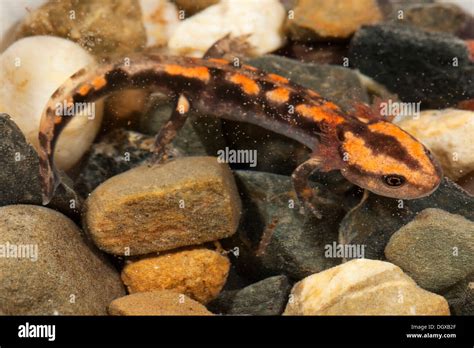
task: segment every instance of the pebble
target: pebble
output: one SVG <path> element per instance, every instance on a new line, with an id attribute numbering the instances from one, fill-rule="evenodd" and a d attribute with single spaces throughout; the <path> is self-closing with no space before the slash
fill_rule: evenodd
<path id="1" fill-rule="evenodd" d="M 301 41 L 313 39 L 319 40 L 344 39 L 351 37 L 362 25 L 368 25 L 378 23 L 383 17 L 376 0 L 360 0 L 356 1 L 334 0 L 329 2 L 324 0 L 297 0 L 295 6 L 290 10 L 286 24 L 286 28 L 289 34 L 292 39 Z"/>
<path id="2" fill-rule="evenodd" d="M 443 297 L 425 290 L 417 286 L 415 282 L 398 267 L 390 263 L 376 260 L 360 259 L 348 262 L 320 273 L 314 274 L 295 284 L 291 292 L 288 304 L 283 315 L 449 315 L 450 313 L 447 301 Z"/>
<path id="3" fill-rule="evenodd" d="M 385 255 L 388 260 L 400 267 L 422 287 L 431 291 L 438 292 L 462 280 L 474 271 L 474 223 L 459 215 L 449 213 L 439 209 L 430 208 L 422 211 L 409 223 L 393 234 L 385 249 Z"/>
<path id="4" fill-rule="evenodd" d="M 116 298 L 124 296 L 125 292 L 118 273 L 97 250 L 94 246 L 85 239 L 82 233 L 72 221 L 60 213 L 47 208 L 29 205 L 11 205 L 0 207 L 0 310 L 7 315 L 52 315 L 56 313 L 60 315 L 106 315 L 106 309 L 109 303 Z"/>
<path id="5" fill-rule="evenodd" d="M 47 36 L 34 36 L 18 40 L 0 55 L 0 63 L 0 110 L 9 114 L 25 135 L 26 139 L 38 150 L 38 136 L 40 121 L 44 109 L 51 96 L 64 81 L 74 73 L 83 67 L 94 63 L 94 58 L 86 51 L 77 44 L 65 39 Z M 103 102 L 95 102 L 91 114 L 81 113 L 71 121 L 62 133 L 56 146 L 55 161 L 58 168 L 68 170 L 79 161 L 93 141 L 99 130 L 102 118 Z"/>
<path id="6" fill-rule="evenodd" d="M 102 0 L 79 1 L 73 0 L 65 0 L 63 1 L 50 1 L 39 8 L 30 12 L 24 19 L 17 30 L 16 39 L 34 35 L 48 35 L 66 38 L 79 44 L 86 50 L 95 56 L 101 57 L 116 56 L 122 56 L 128 53 L 136 51 L 144 47 L 147 39 L 140 6 L 138 0 L 110 0 L 106 2 Z"/>
<path id="7" fill-rule="evenodd" d="M 29 204 L 42 205 L 41 188 L 41 182 L 39 174 L 39 159 L 37 154 L 33 147 L 27 143 L 25 137 L 19 128 L 7 114 L 0 114 L 0 206 L 16 204 Z M 72 184 L 70 179 L 66 175 L 62 174 L 62 182 L 48 206 L 60 211 L 67 216 L 76 220 L 79 216 L 82 204 L 82 199 L 72 188 Z"/>
<path id="8" fill-rule="evenodd" d="M 109 314 L 115 316 L 208 316 L 213 314 L 206 309 L 203 305 L 182 294 L 180 294 L 167 290 L 161 290 L 157 291 L 136 293 L 119 298 L 111 302 L 108 309 Z"/>
<path id="9" fill-rule="evenodd" d="M 402 128 L 422 142 L 431 150 L 439 161 L 443 168 L 444 174 L 453 180 L 457 180 L 468 173 L 474 170 L 474 138 L 470 135 L 474 134 L 474 111 L 451 109 L 445 109 L 443 110 L 430 110 L 422 111 L 418 117 L 404 118 L 397 124 Z"/>
<path id="10" fill-rule="evenodd" d="M 416 3 L 402 6 L 389 14 L 386 19 L 390 20 L 390 21 L 413 26 L 423 30 L 449 33 L 454 35 L 458 35 L 463 31 L 469 20 L 469 15 L 460 7 L 453 3 Z M 399 10 L 403 11 L 402 18 Z"/>
<path id="11" fill-rule="evenodd" d="M 329 258 L 325 256 L 325 246 L 337 241 L 339 220 L 344 216 L 344 212 L 339 206 L 321 207 L 323 211 L 323 219 L 321 220 L 301 214 L 299 202 L 295 196 L 290 177 L 261 172 L 247 171 L 236 171 L 236 177 L 243 204 L 243 214 L 238 231 L 232 238 L 223 241 L 225 247 L 230 250 L 233 261 L 240 273 L 257 280 L 263 279 L 271 276 L 283 274 L 291 278 L 298 279 L 334 266 L 341 262 L 341 258 Z"/>
<path id="12" fill-rule="evenodd" d="M 224 292 L 215 300 L 208 304 L 209 309 L 216 313 L 232 315 L 281 315 L 286 305 L 291 288 L 289 280 L 286 276 L 281 275 L 279 276 L 270 277 L 239 290 L 229 291 Z"/>
<path id="13" fill-rule="evenodd" d="M 144 292 L 159 290 L 171 290 L 175 292 L 184 294 L 201 303 L 206 304 L 217 296 L 226 282 L 230 267 L 230 262 L 228 258 L 215 251 L 203 248 L 198 248 L 189 250 L 173 251 L 155 256 L 150 256 L 128 263 L 124 268 L 121 275 L 123 283 L 126 285 L 129 293 Z"/>
<path id="14" fill-rule="evenodd" d="M 340 225 L 339 232 L 339 240 L 344 243 L 360 245 L 365 245 L 365 257 L 372 259 L 384 259 L 384 250 L 391 236 L 398 230 L 415 218 L 416 214 L 428 208 L 437 208 L 452 214 L 458 214 L 474 222 L 474 198 L 459 186 L 445 177 L 436 191 L 428 197 L 412 200 L 398 200 L 380 196 L 370 193 L 368 199 L 345 216 Z"/>
<path id="15" fill-rule="evenodd" d="M 285 16 L 284 8 L 278 0 L 265 0 L 240 2 L 231 0 L 221 0 L 220 2 L 205 9 L 191 17 L 183 20 L 169 40 L 168 47 L 172 54 L 202 57 L 207 50 L 217 41 L 230 33 L 234 36 L 251 34 L 248 41 L 254 48 L 255 54 L 260 55 L 270 52 L 280 47 L 284 42 L 281 32 Z"/>
<path id="16" fill-rule="evenodd" d="M 467 46 L 465 42 L 451 35 L 444 33 L 435 33 L 423 31 L 411 26 L 396 24 L 384 24 L 364 27 L 357 31 L 352 40 L 349 52 L 349 62 L 352 67 L 373 78 L 398 95 L 403 102 L 416 102 L 421 101 L 422 108 L 445 108 L 456 104 L 461 101 L 474 98 L 474 62 L 470 61 Z M 384 50 L 380 49 L 380 42 L 384 42 Z"/>
<path id="17" fill-rule="evenodd" d="M 184 246 L 195 245 L 228 237 L 235 233 L 239 222 L 241 206 L 239 197 L 232 174 L 227 165 L 218 163 L 215 157 L 185 157 L 162 165 L 149 167 L 145 164 L 109 179 L 94 190 L 86 201 L 83 224 L 98 247 L 106 252 L 118 255 L 132 256 L 173 249 Z"/>

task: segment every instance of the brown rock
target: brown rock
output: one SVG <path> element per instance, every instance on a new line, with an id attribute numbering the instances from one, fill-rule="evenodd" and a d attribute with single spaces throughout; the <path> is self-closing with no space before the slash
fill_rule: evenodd
<path id="1" fill-rule="evenodd" d="M 18 29 L 16 39 L 23 37 L 37 35 L 51 35 L 66 38 L 76 42 L 96 56 L 122 55 L 122 54 L 135 51 L 145 46 L 146 36 L 138 0 L 90 0 L 86 1 L 76 0 L 51 0 L 37 10 L 30 12 Z"/>
<path id="2" fill-rule="evenodd" d="M 71 220 L 56 211 L 44 207 L 29 205 L 11 205 L 0 208 L 0 311 L 7 315 L 107 315 L 106 308 L 113 299 L 124 296 L 125 292 L 118 273 L 104 258 L 92 244 L 85 241 L 81 232 Z"/>
<path id="3" fill-rule="evenodd" d="M 422 289 L 398 267 L 390 263 L 376 260 L 362 259 L 356 259 L 305 278 L 293 287 L 288 304 L 283 315 L 450 315 L 448 302 L 441 296 L 434 294 Z"/>
<path id="4" fill-rule="evenodd" d="M 215 157 L 187 157 L 178 159 L 163 165 L 149 167 L 145 165 L 137 167 L 108 180 L 95 189 L 85 203 L 84 225 L 100 249 L 118 255 L 142 255 L 153 252 L 168 250 L 184 246 L 195 245 L 231 236 L 237 229 L 241 210 L 240 201 L 232 173 L 227 165 L 218 163 Z"/>
<path id="5" fill-rule="evenodd" d="M 170 290 L 184 294 L 204 304 L 217 297 L 226 281 L 230 266 L 229 259 L 215 251 L 202 248 L 170 252 L 159 256 L 149 257 L 127 264 L 122 272 L 122 280 L 128 289 L 129 293 L 144 292 L 158 290 Z"/>
<path id="6" fill-rule="evenodd" d="M 320 0 L 298 0 L 293 9 L 294 13 L 294 17 L 290 11 L 286 25 L 289 35 L 295 40 L 315 39 L 348 38 L 363 25 L 374 24 L 378 22 L 382 19 L 382 14 L 375 0 L 360 0 L 356 1 L 336 0 L 332 1 Z"/>
<path id="7" fill-rule="evenodd" d="M 108 310 L 110 315 L 123 316 L 156 316 L 160 315 L 175 316 L 183 316 L 187 315 L 196 316 L 208 316 L 213 314 L 207 310 L 204 306 L 184 295 L 166 290 L 160 290 L 162 291 L 144 292 L 138 293 L 119 298 L 113 301 L 110 305 Z"/>

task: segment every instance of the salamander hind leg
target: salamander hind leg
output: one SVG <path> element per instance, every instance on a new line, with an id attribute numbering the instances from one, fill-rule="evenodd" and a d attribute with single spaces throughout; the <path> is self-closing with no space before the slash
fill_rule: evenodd
<path id="1" fill-rule="evenodd" d="M 179 131 L 183 126 L 188 116 L 190 109 L 190 102 L 185 96 L 181 94 L 178 98 L 176 107 L 173 111 L 170 118 L 162 127 L 156 137 L 155 141 L 154 150 L 153 149 L 154 155 L 151 161 L 151 164 L 159 164 L 167 159 L 166 150 L 167 146 L 171 143 Z"/>
<path id="2" fill-rule="evenodd" d="M 323 218 L 321 212 L 318 206 L 331 204 L 333 202 L 322 197 L 318 196 L 318 191 L 309 185 L 309 178 L 312 173 L 323 168 L 323 162 L 320 157 L 315 156 L 306 161 L 296 168 L 293 173 L 292 176 L 293 185 L 298 198 L 303 205 L 305 212 L 313 214 L 319 219 Z"/>

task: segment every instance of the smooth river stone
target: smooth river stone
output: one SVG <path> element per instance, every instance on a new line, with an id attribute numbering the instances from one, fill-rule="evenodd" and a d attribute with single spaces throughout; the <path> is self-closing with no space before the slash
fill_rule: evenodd
<path id="1" fill-rule="evenodd" d="M 233 235 L 237 229 L 241 211 L 241 203 L 232 173 L 227 165 L 218 163 L 215 157 L 187 157 L 174 160 L 163 165 L 153 166 L 142 165 L 107 180 L 93 191 L 86 202 L 83 224 L 98 247 L 109 253 L 126 256 L 140 255 L 213 241 Z"/>
<path id="2" fill-rule="evenodd" d="M 117 271 L 107 261 L 104 257 L 84 236 L 77 226 L 69 219 L 60 213 L 47 208 L 30 205 L 12 205 L 0 207 L 0 311 L 6 315 L 106 315 L 109 302 L 126 294 Z M 15 249 L 24 252 L 14 254 Z"/>

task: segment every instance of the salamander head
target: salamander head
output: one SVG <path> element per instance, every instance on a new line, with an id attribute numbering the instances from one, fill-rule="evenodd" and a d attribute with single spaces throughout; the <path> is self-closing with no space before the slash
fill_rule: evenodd
<path id="1" fill-rule="evenodd" d="M 340 131 L 339 138 L 341 142 L 340 151 L 343 161 L 341 172 L 347 179 L 359 186 L 380 195 L 402 199 L 414 199 L 429 195 L 437 188 L 443 176 L 440 165 L 427 149 L 413 137 L 392 123 L 384 121 L 378 121 L 370 124 L 347 127 Z"/>

